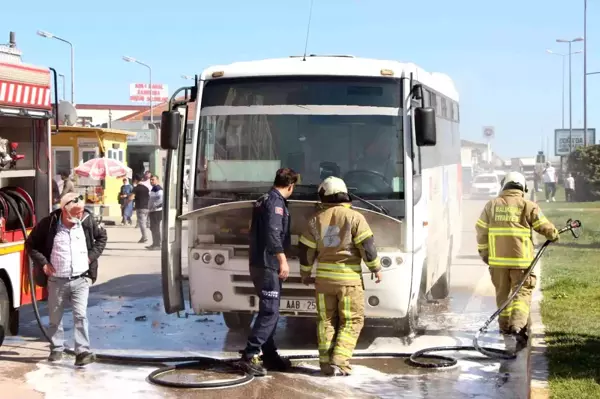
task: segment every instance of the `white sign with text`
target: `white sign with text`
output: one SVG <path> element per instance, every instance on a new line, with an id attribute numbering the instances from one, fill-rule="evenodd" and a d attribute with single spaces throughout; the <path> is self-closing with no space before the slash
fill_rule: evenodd
<path id="1" fill-rule="evenodd" d="M 584 147 L 584 138 L 583 129 L 573 129 L 571 134 L 569 129 L 555 129 L 555 156 L 567 156 L 578 147 Z M 587 135 L 587 145 L 590 146 L 595 144 L 595 128 L 588 128 Z M 571 135 L 571 147 L 569 144 L 569 138 Z"/>
<path id="2" fill-rule="evenodd" d="M 165 102 L 169 100 L 168 95 L 168 85 L 165 84 L 155 83 L 152 84 L 152 90 L 150 90 L 150 85 L 147 83 L 130 83 L 130 101 L 136 103 L 150 103 L 150 99 L 152 96 L 152 102 L 157 104 Z"/>

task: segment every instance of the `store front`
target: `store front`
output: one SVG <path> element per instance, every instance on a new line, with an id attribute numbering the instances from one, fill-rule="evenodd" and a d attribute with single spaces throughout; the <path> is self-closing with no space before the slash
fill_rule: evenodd
<path id="1" fill-rule="evenodd" d="M 147 170 L 161 177 L 162 173 L 161 151 L 158 145 L 158 135 L 157 130 L 147 129 L 131 129 L 137 135 L 128 137 L 127 155 L 128 165 L 132 170 L 134 174 L 142 175 Z"/>

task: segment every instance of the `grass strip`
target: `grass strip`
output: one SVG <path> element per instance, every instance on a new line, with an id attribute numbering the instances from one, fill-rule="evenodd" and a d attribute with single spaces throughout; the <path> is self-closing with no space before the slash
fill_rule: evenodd
<path id="1" fill-rule="evenodd" d="M 547 354 L 549 365 L 549 381 L 552 398 L 569 399 L 600 398 L 600 203 L 556 203 L 539 203 L 547 217 L 560 229 L 569 218 L 581 220 L 583 225 L 581 237 L 575 240 L 569 233 L 563 234 L 559 242 L 551 245 L 544 256 L 542 280 L 543 300 L 541 306 L 542 318 L 546 328 Z"/>

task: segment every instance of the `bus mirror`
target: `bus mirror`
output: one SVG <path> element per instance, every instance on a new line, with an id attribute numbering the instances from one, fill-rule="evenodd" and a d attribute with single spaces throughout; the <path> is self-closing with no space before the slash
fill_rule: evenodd
<path id="1" fill-rule="evenodd" d="M 171 150 L 177 149 L 178 145 L 178 141 L 181 130 L 181 114 L 177 111 L 170 110 L 162 112 L 161 119 L 160 140 L 160 144 L 162 149 Z"/>
<path id="2" fill-rule="evenodd" d="M 436 145 L 436 124 L 435 109 L 431 107 L 419 107 L 415 109 L 414 121 L 415 123 L 416 141 L 418 146 L 432 146 Z"/>

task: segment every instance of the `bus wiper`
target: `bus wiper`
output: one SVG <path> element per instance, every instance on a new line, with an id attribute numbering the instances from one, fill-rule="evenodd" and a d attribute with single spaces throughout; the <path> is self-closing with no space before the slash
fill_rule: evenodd
<path id="1" fill-rule="evenodd" d="M 384 207 L 373 203 L 356 195 L 356 194 L 352 193 L 350 189 L 349 188 L 349 193 L 350 197 L 351 197 L 370 206 L 377 211 L 385 215 L 389 215 L 389 211 Z"/>
<path id="2" fill-rule="evenodd" d="M 348 193 L 351 198 L 359 201 L 369 206 L 373 209 L 380 213 L 385 215 L 389 215 L 389 211 L 384 207 L 373 203 L 351 192 L 353 190 L 350 188 L 348 188 Z M 302 184 L 298 184 L 294 187 L 311 188 L 317 190 L 319 186 L 318 185 Z"/>

